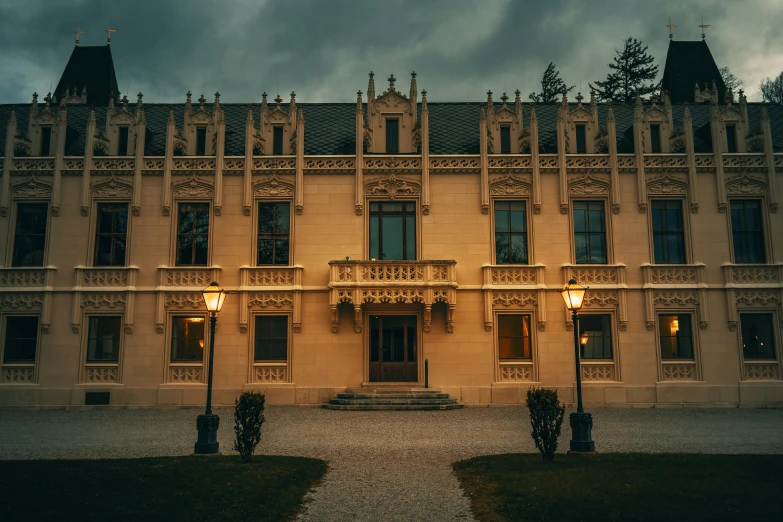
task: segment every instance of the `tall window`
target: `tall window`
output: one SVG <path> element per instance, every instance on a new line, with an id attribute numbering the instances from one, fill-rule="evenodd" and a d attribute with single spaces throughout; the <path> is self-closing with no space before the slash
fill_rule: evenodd
<path id="1" fill-rule="evenodd" d="M 522 201 L 495 201 L 494 205 L 495 213 L 495 236 L 496 264 L 528 264 L 527 224 L 526 219 L 526 203 Z"/>
<path id="2" fill-rule="evenodd" d="M 128 142 L 129 130 L 127 126 L 119 126 L 118 149 L 118 156 L 128 156 Z"/>
<path id="3" fill-rule="evenodd" d="M 126 266 L 126 247 L 127 227 L 128 207 L 127 203 L 98 203 L 94 259 L 93 266 Z"/>
<path id="4" fill-rule="evenodd" d="M 604 211 L 604 203 L 600 201 L 573 201 L 575 260 L 577 264 L 607 264 L 607 250 Z"/>
<path id="5" fill-rule="evenodd" d="M 682 206 L 682 202 L 678 200 L 652 200 L 651 205 L 651 214 L 653 237 L 654 263 L 659 264 L 682 264 L 686 262 Z"/>
<path id="6" fill-rule="evenodd" d="M 734 263 L 766 263 L 766 256 L 760 200 L 730 200 Z"/>
<path id="7" fill-rule="evenodd" d="M 583 359 L 612 359 L 611 315 L 607 314 L 591 315 L 580 315 L 578 322 L 580 333 L 580 357 Z"/>
<path id="8" fill-rule="evenodd" d="M 46 203 L 18 203 L 17 208 L 17 213 L 15 229 L 12 265 L 16 267 L 44 267 L 44 258 L 47 222 L 47 213 L 48 207 Z"/>
<path id="9" fill-rule="evenodd" d="M 741 313 L 740 317 L 743 354 L 745 359 L 776 359 L 773 314 L 769 313 Z"/>
<path id="10" fill-rule="evenodd" d="M 257 265 L 289 265 L 290 233 L 290 203 L 285 202 L 277 203 L 259 203 L 258 228 Z"/>
<path id="11" fill-rule="evenodd" d="M 500 360 L 515 359 L 532 359 L 531 346 L 530 315 L 510 315 L 504 314 L 498 316 L 498 343 L 499 351 L 498 355 Z"/>
<path id="12" fill-rule="evenodd" d="M 51 156 L 51 145 L 52 127 L 48 126 L 43 126 L 45 127 L 41 127 L 41 139 L 40 156 Z"/>
<path id="13" fill-rule="evenodd" d="M 201 126 L 196 128 L 196 155 L 206 155 L 206 127 Z"/>
<path id="14" fill-rule="evenodd" d="M 283 361 L 287 360 L 288 316 L 266 316 L 260 315 L 255 317 L 254 361 Z"/>
<path id="15" fill-rule="evenodd" d="M 386 153 L 399 153 L 399 120 L 395 118 L 386 119 Z"/>
<path id="16" fill-rule="evenodd" d="M 379 260 L 416 260 L 416 202 L 370 202 L 370 257 Z"/>
<path id="17" fill-rule="evenodd" d="M 586 128 L 584 124 L 577 124 L 575 128 L 576 134 L 576 153 L 581 154 L 586 153 Z"/>
<path id="18" fill-rule="evenodd" d="M 510 135 L 510 126 L 504 125 L 500 127 L 500 150 L 501 154 L 511 154 L 511 149 L 510 142 L 511 144 Z"/>
<path id="19" fill-rule="evenodd" d="M 273 126 L 273 155 L 283 155 L 283 130 L 284 130 L 282 125 Z"/>
<path id="20" fill-rule="evenodd" d="M 120 338 L 122 326 L 122 316 L 93 316 L 89 318 L 88 332 L 87 363 L 100 362 L 118 362 L 119 358 Z"/>
<path id="21" fill-rule="evenodd" d="M 173 317 L 171 348 L 171 362 L 203 362 L 205 322 L 204 317 Z"/>
<path id="22" fill-rule="evenodd" d="M 209 222 L 209 203 L 178 203 L 178 222 L 176 254 L 176 265 L 206 266 L 208 262 Z"/>
<path id="23" fill-rule="evenodd" d="M 36 358 L 37 345 L 38 341 L 38 316 L 6 316 L 5 342 L 3 352 L 3 363 L 34 363 Z"/>
<path id="24" fill-rule="evenodd" d="M 727 149 L 727 153 L 737 153 L 737 146 L 736 125 L 732 124 L 727 124 L 726 127 Z"/>
<path id="25" fill-rule="evenodd" d="M 688 314 L 661 314 L 658 316 L 659 324 L 659 331 L 661 355 L 661 359 L 693 359 L 694 354 L 691 321 L 691 316 Z"/>
<path id="26" fill-rule="evenodd" d="M 660 124 L 650 124 L 651 151 L 653 153 L 661 153 L 661 147 Z"/>

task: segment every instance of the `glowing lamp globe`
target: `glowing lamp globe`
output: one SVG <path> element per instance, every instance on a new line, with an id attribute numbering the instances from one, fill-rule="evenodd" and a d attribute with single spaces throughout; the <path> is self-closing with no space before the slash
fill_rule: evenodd
<path id="1" fill-rule="evenodd" d="M 569 311 L 577 311 L 581 309 L 586 289 L 580 285 L 572 278 L 560 293 L 564 300 L 566 306 Z"/>
<path id="2" fill-rule="evenodd" d="M 203 289 L 202 293 L 207 310 L 212 313 L 216 312 L 220 312 L 221 309 L 225 300 L 226 294 L 224 290 L 220 287 L 217 282 L 211 282 L 209 286 Z"/>

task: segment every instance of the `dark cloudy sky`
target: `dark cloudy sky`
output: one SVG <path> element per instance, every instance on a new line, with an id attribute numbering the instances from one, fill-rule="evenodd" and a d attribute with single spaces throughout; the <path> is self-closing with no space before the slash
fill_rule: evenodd
<path id="1" fill-rule="evenodd" d="M 112 49 L 120 90 L 134 95 L 141 90 L 148 102 L 183 101 L 187 90 L 210 97 L 218 89 L 224 102 L 258 102 L 262 91 L 287 95 L 294 89 L 300 102 L 353 101 L 358 88 L 366 92 L 368 71 L 375 70 L 380 91 L 390 71 L 398 77 L 398 86 L 407 90 L 410 70 L 417 71 L 419 90 L 427 89 L 430 101 L 482 100 L 489 88 L 497 94 L 521 89 L 525 102 L 530 91 L 537 90 L 541 75 L 549 61 L 554 61 L 567 83 L 587 94 L 589 81 L 604 78 L 615 50 L 628 35 L 643 40 L 662 70 L 668 42 L 667 19 L 671 17 L 677 40 L 699 40 L 701 14 L 708 25 L 707 40 L 719 66 L 727 65 L 744 83 L 750 100 L 760 100 L 757 87 L 762 79 L 783 71 L 783 0 L 402 0 L 132 0 L 0 0 L 0 103 L 28 102 L 33 91 L 44 93 L 56 84 L 70 54 L 77 25 L 87 30 L 81 41 L 83 45 L 104 45 L 109 22 L 120 31 L 113 36 Z"/>

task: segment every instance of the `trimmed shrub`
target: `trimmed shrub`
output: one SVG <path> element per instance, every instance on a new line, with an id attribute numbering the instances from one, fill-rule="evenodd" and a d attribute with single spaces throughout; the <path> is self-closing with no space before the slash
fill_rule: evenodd
<path id="1" fill-rule="evenodd" d="M 236 436 L 234 448 L 240 455 L 241 461 L 244 463 L 250 462 L 254 451 L 261 438 L 261 428 L 264 421 L 265 395 L 262 393 L 244 392 L 235 402 L 235 407 L 234 418 L 235 424 L 234 429 Z"/>
<path id="2" fill-rule="evenodd" d="M 543 388 L 533 388 L 528 390 L 526 404 L 529 411 L 532 430 L 531 434 L 537 448 L 541 453 L 544 460 L 552 461 L 556 451 L 562 423 L 564 417 L 565 407 L 559 403 L 557 391 Z"/>

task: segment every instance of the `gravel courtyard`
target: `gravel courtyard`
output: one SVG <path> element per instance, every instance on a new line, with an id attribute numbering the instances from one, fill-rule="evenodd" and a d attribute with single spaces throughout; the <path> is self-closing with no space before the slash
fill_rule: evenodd
<path id="1" fill-rule="evenodd" d="M 477 407 L 441 412 L 341 412 L 308 407 L 268 406 L 259 453 L 314 457 L 326 460 L 331 468 L 322 484 L 311 494 L 301 520 L 472 520 L 468 500 L 464 498 L 449 465 L 454 461 L 485 454 L 536 451 L 530 437 L 526 409 L 521 407 Z M 195 419 L 200 409 L 129 409 L 121 410 L 0 410 L 0 459 L 119 458 L 191 454 L 195 437 Z M 783 410 L 719 409 L 610 409 L 591 409 L 594 417 L 593 437 L 599 452 L 783 453 Z M 233 410 L 220 408 L 217 412 L 221 417 L 220 440 L 223 453 L 231 452 L 233 433 Z M 559 449 L 566 451 L 571 432 L 565 420 Z"/>

